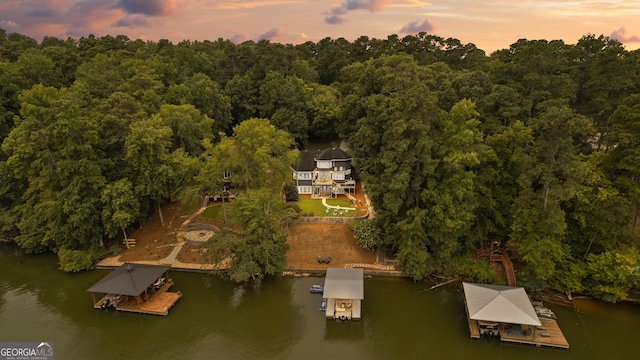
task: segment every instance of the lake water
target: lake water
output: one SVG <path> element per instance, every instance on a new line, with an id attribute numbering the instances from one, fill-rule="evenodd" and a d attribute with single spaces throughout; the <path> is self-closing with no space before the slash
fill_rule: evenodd
<path id="1" fill-rule="evenodd" d="M 559 324 L 571 346 L 569 350 L 538 348 L 534 346 L 502 343 L 496 339 L 470 340 L 461 286 L 454 285 L 423 292 L 426 285 L 399 278 L 365 278 L 365 296 L 361 321 L 343 322 L 325 319 L 319 308 L 322 295 L 309 293 L 310 285 L 323 282 L 321 278 L 285 278 L 264 280 L 259 287 L 243 286 L 210 275 L 172 271 L 170 275 L 175 281 L 174 291 L 180 290 L 184 295 L 166 317 L 97 310 L 92 307 L 92 296 L 85 290 L 110 272 L 102 270 L 77 274 L 66 274 L 58 270 L 55 255 L 26 256 L 11 245 L 0 245 L 0 341 L 54 342 L 55 359 L 361 359 L 633 359 L 640 355 L 640 305 L 610 304 L 589 300 L 577 300 L 579 312 L 547 304 L 557 315 Z"/>

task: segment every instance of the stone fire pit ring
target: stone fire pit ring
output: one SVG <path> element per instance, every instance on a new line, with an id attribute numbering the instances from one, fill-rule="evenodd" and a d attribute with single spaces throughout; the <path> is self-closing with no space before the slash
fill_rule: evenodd
<path id="1" fill-rule="evenodd" d="M 183 240 L 187 243 L 196 246 L 200 246 L 208 240 L 220 230 L 215 226 L 210 224 L 196 223 L 193 224 L 188 224 L 184 227 Z"/>

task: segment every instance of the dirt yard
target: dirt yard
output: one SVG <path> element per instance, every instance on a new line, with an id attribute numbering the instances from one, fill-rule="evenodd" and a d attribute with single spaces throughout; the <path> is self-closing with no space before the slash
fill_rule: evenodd
<path id="1" fill-rule="evenodd" d="M 346 264 L 376 264 L 376 254 L 372 251 L 366 251 L 358 246 L 348 225 L 342 224 L 311 224 L 301 223 L 293 226 L 289 229 L 287 260 L 287 269 L 325 269 L 329 267 L 342 267 Z M 171 203 L 164 206 L 162 210 L 165 224 L 164 228 L 161 224 L 159 215 L 155 213 L 147 221 L 142 228 L 129 235 L 129 237 L 136 240 L 136 246 L 122 251 L 119 261 L 147 261 L 160 260 L 166 258 L 178 242 L 177 235 L 181 225 L 188 219 L 189 214 L 180 213 L 180 203 Z M 182 262 L 198 264 L 202 262 L 202 252 L 196 247 L 189 244 L 184 244 L 176 259 Z M 328 264 L 320 264 L 317 260 L 319 256 L 325 257 L 330 256 L 332 261 Z M 364 203 L 364 197 L 358 195 L 358 199 Z M 214 224 L 219 227 L 224 225 Z"/>

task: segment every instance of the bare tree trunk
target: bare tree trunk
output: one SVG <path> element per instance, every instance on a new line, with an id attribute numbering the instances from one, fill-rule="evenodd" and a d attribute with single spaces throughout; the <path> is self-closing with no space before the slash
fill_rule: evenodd
<path id="1" fill-rule="evenodd" d="M 163 216 L 161 207 L 159 202 L 156 202 L 156 205 L 157 211 L 159 214 L 160 219 L 162 227 L 165 227 L 165 224 Z"/>
<path id="2" fill-rule="evenodd" d="M 125 228 L 122 228 L 122 229 L 124 236 L 124 240 L 126 248 L 129 249 L 129 245 L 128 236 L 126 232 Z"/>
<path id="3" fill-rule="evenodd" d="M 543 206 L 543 210 L 546 210 L 547 205 L 548 201 L 549 189 L 545 184 L 544 193 Z"/>
<path id="4" fill-rule="evenodd" d="M 222 207 L 224 220 L 224 224 L 227 224 L 227 216 L 225 204 L 225 199 L 224 201 L 225 195 L 225 191 L 223 191 L 221 195 L 222 201 Z"/>
<path id="5" fill-rule="evenodd" d="M 585 260 L 588 254 L 593 243 L 596 238 L 598 232 L 596 231 L 593 235 L 588 246 L 587 251 L 586 249 L 585 253 L 583 257 L 583 260 Z"/>

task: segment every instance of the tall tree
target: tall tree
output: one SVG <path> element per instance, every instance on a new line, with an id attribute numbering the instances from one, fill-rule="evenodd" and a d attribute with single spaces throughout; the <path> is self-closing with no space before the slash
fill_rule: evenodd
<path id="1" fill-rule="evenodd" d="M 171 160 L 171 149 L 172 131 L 170 127 L 162 124 L 162 118 L 156 117 L 133 123 L 125 142 L 125 160 L 127 164 L 129 177 L 134 185 L 134 190 L 137 196 L 144 197 L 153 201 L 159 214 L 163 227 L 164 223 L 160 204 L 169 198 L 176 190 L 175 176 L 176 170 Z"/>
<path id="2" fill-rule="evenodd" d="M 99 140 L 97 124 L 82 114 L 76 94 L 66 89 L 58 90 L 53 88 L 36 85 L 31 90 L 23 92 L 20 98 L 22 103 L 21 116 L 13 130 L 3 143 L 3 150 L 8 156 L 6 164 L 13 172 L 16 178 L 23 180 L 29 184 L 22 197 L 24 203 L 17 208 L 20 214 L 18 244 L 31 252 L 39 252 L 49 249 L 56 251 L 61 248 L 86 249 L 99 245 L 101 238 L 99 194 L 105 182 L 95 149 Z"/>
<path id="3" fill-rule="evenodd" d="M 586 176 L 586 170 L 579 152 L 580 145 L 594 132 L 590 120 L 583 116 L 577 114 L 567 107 L 549 109 L 530 121 L 535 135 L 535 141 L 528 149 L 528 153 L 522 160 L 527 169 L 521 175 L 519 181 L 522 189 L 515 203 L 514 220 L 509 244 L 519 252 L 525 262 L 527 271 L 537 279 L 546 280 L 552 278 L 555 270 L 555 264 L 563 262 L 569 254 L 569 249 L 565 240 L 566 232 L 565 212 L 562 206 L 564 202 L 573 198 Z"/>
<path id="4" fill-rule="evenodd" d="M 293 139 L 287 132 L 277 129 L 265 119 L 257 119 L 253 118 L 245 121 L 234 127 L 232 136 L 228 137 L 224 136 L 218 144 L 205 143 L 205 162 L 197 178 L 197 182 L 201 188 L 213 191 L 218 187 L 217 183 L 225 171 L 231 172 L 231 179 L 236 187 L 246 190 L 267 187 L 278 192 L 285 180 L 290 177 L 290 167 L 296 160 L 298 153 L 293 147 Z"/>
<path id="5" fill-rule="evenodd" d="M 101 194 L 101 201 L 103 205 L 102 216 L 102 220 L 104 225 L 105 235 L 115 237 L 119 231 L 122 231 L 125 240 L 128 238 L 126 229 L 140 216 L 140 206 L 139 201 L 133 190 L 133 184 L 126 178 L 106 185 Z"/>
<path id="6" fill-rule="evenodd" d="M 231 204 L 233 216 L 242 226 L 242 230 L 225 230 L 213 237 L 208 243 L 210 250 L 209 254 L 217 264 L 226 258 L 230 258 L 226 270 L 229 277 L 236 282 L 260 279 L 268 275 L 280 275 L 286 264 L 286 252 L 288 248 L 286 241 L 288 228 L 294 216 L 294 211 L 284 205 L 277 194 L 267 188 L 249 190 Z"/>

